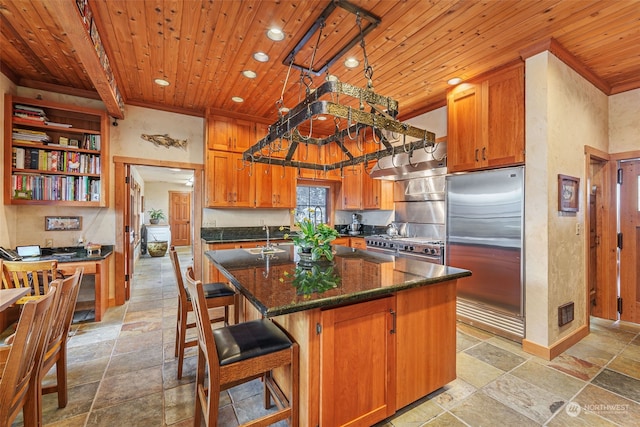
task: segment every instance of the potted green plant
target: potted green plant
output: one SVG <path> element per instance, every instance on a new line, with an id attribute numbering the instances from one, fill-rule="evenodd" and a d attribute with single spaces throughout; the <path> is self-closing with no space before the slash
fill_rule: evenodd
<path id="1" fill-rule="evenodd" d="M 148 211 L 149 213 L 150 223 L 153 224 L 158 224 L 160 220 L 166 219 L 166 217 L 162 209 L 152 209 Z"/>
<path id="2" fill-rule="evenodd" d="M 324 223 L 316 224 L 307 218 L 305 218 L 294 224 L 300 228 L 293 235 L 285 234 L 284 237 L 286 239 L 290 238 L 299 249 L 299 253 L 303 256 L 303 254 L 310 254 L 311 261 L 317 261 L 324 257 L 330 261 L 333 257 L 331 242 L 336 239 L 339 235 L 338 231 Z"/>

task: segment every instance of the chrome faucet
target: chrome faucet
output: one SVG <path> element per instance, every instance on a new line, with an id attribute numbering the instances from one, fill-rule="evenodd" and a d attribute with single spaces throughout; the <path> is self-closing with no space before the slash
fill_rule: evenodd
<path id="1" fill-rule="evenodd" d="M 266 231 L 266 244 L 263 250 L 268 250 L 272 249 L 271 243 L 270 242 L 270 238 L 269 227 L 265 225 L 262 227 L 264 228 L 262 229 Z"/>
<path id="2" fill-rule="evenodd" d="M 317 216 L 318 210 L 320 213 L 320 223 L 323 223 L 323 212 L 321 207 L 317 205 L 313 207 L 314 211 L 314 218 L 313 216 L 314 223 L 317 227 L 318 223 Z"/>

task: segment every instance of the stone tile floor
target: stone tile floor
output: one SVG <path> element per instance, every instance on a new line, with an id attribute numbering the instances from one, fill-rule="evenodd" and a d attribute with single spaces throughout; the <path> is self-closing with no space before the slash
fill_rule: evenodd
<path id="1" fill-rule="evenodd" d="M 457 335 L 457 380 L 403 410 L 377 426 L 555 426 L 640 426 L 640 325 L 592 319 L 590 335 L 552 361 L 546 361 L 523 352 L 519 344 L 459 323 Z M 46 426 L 191 426 L 193 421 L 195 362 L 195 348 L 188 349 L 183 380 L 177 381 L 174 354 L 175 319 L 177 296 L 170 260 L 167 256 L 161 258 L 143 257 L 137 262 L 130 301 L 125 306 L 110 308 L 102 322 L 73 324 L 68 346 L 69 404 L 65 409 L 58 409 L 55 394 L 44 397 L 44 421 Z M 231 390 L 221 398 L 220 426 L 235 426 L 262 410 L 260 382 L 255 381 Z M 186 268 L 192 258 L 187 250 L 181 253 L 182 268 Z"/>

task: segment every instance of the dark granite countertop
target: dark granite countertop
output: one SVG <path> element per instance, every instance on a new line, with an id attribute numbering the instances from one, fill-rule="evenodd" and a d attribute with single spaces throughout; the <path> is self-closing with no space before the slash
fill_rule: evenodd
<path id="1" fill-rule="evenodd" d="M 51 259 L 56 260 L 60 263 L 89 261 L 93 261 L 106 259 L 113 251 L 113 245 L 102 245 L 99 254 L 89 255 L 84 247 L 67 247 L 45 248 L 41 248 L 42 255 L 37 259 L 44 260 Z"/>
<path id="2" fill-rule="evenodd" d="M 207 244 L 238 242 L 266 241 L 266 232 L 261 225 L 258 227 L 205 227 L 201 228 L 201 239 Z M 378 226 L 365 226 L 361 234 L 353 236 L 341 231 L 347 228 L 346 224 L 334 226 L 340 231 L 340 237 L 365 237 L 377 234 L 383 234 L 385 229 Z M 283 240 L 286 233 L 290 233 L 289 226 L 269 226 L 270 240 Z"/>
<path id="3" fill-rule="evenodd" d="M 258 248 L 247 249 L 210 250 L 205 252 L 206 256 L 229 280 L 264 316 L 271 317 L 316 308 L 325 308 L 363 301 L 417 287 L 430 285 L 471 275 L 470 271 L 423 261 L 340 246 L 335 247 L 335 256 L 332 262 L 320 263 L 311 268 L 305 268 L 292 244 L 278 246 L 275 253 L 261 255 Z"/>

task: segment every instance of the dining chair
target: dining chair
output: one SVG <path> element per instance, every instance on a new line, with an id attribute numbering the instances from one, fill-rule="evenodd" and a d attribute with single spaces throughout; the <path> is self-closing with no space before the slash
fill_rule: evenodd
<path id="1" fill-rule="evenodd" d="M 197 345 L 197 339 L 188 339 L 187 334 L 188 330 L 196 327 L 195 321 L 191 322 L 188 321 L 188 315 L 193 312 L 193 308 L 191 297 L 184 286 L 183 275 L 180 265 L 178 256 L 174 246 L 171 246 L 169 253 L 172 262 L 178 290 L 178 307 L 176 328 L 175 355 L 178 359 L 177 379 L 181 379 L 183 372 L 183 365 L 185 349 Z M 239 298 L 236 292 L 223 283 L 212 283 L 203 285 L 208 308 L 212 309 L 220 307 L 224 307 L 224 315 L 219 317 L 212 318 L 210 323 L 224 322 L 225 326 L 229 324 L 229 306 L 233 305 L 234 323 L 237 324 L 239 317 Z M 190 266 L 186 272 L 193 271 Z"/>
<path id="2" fill-rule="evenodd" d="M 272 321 L 264 318 L 215 329 L 211 327 L 203 284 L 186 274 L 187 288 L 192 298 L 198 333 L 198 358 L 196 380 L 196 396 L 194 420 L 194 426 L 200 426 L 203 414 L 206 426 L 217 426 L 220 392 L 242 383 L 262 377 L 264 386 L 264 404 L 266 410 L 270 407 L 272 397 L 279 410 L 247 422 L 242 426 L 265 426 L 288 418 L 290 426 L 298 426 L 299 378 L 299 345 Z M 289 372 L 284 374 L 290 379 L 288 398 L 270 374 L 274 369 L 289 366 Z"/>
<path id="3" fill-rule="evenodd" d="M 58 408 L 65 408 L 68 400 L 67 385 L 67 356 L 66 349 L 69 331 L 72 320 L 83 275 L 84 268 L 79 266 L 73 274 L 67 278 L 54 280 L 58 291 L 52 307 L 52 318 L 50 322 L 48 339 L 45 341 L 44 352 L 40 369 L 33 379 L 36 400 L 35 415 L 38 426 L 42 426 L 42 395 L 57 392 L 58 402 Z M 56 370 L 56 384 L 42 388 L 42 380 L 55 364 Z"/>
<path id="4" fill-rule="evenodd" d="M 12 288 L 29 287 L 32 289 L 31 294 L 19 299 L 15 304 L 23 304 L 30 300 L 39 298 L 48 293 L 50 282 L 56 278 L 57 270 L 57 260 L 41 260 L 39 261 L 3 261 L 2 266 L 2 283 L 4 288 Z"/>
<path id="5" fill-rule="evenodd" d="M 35 404 L 32 376 L 36 374 L 41 363 L 45 340 L 48 336 L 48 323 L 51 317 L 51 308 L 56 290 L 56 286 L 51 286 L 47 294 L 35 299 L 27 301 L 23 306 L 15 333 L 11 340 L 10 345 L 0 350 L 0 426 L 9 427 L 22 409 L 25 415 L 24 426 L 34 426 L 36 421 L 29 417 L 34 411 L 26 406 Z"/>

